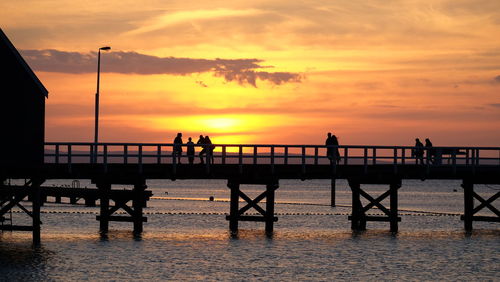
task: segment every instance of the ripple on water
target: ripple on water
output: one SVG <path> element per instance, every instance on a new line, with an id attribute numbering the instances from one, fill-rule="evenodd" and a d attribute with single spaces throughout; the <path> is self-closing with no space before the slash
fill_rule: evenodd
<path id="1" fill-rule="evenodd" d="M 145 231 L 141 236 L 133 235 L 130 223 L 112 223 L 108 235 L 104 237 L 97 232 L 99 223 L 94 219 L 100 208 L 47 204 L 43 208 L 42 246 L 34 250 L 31 246 L 30 233 L 8 232 L 0 233 L 0 280 L 44 281 L 51 280 L 281 280 L 496 280 L 500 269 L 500 231 L 497 223 L 474 223 L 475 230 L 470 233 L 463 232 L 463 223 L 458 216 L 440 215 L 409 215 L 413 212 L 404 212 L 397 236 L 388 231 L 388 223 L 369 222 L 367 232 L 352 232 L 347 217 L 351 210 L 343 206 L 335 208 L 329 207 L 329 181 L 298 182 L 282 181 L 277 196 L 276 212 L 280 213 L 273 237 L 266 236 L 262 223 L 242 222 L 238 236 L 232 236 L 227 230 L 228 224 L 225 218 L 228 208 L 228 202 L 153 200 L 146 209 L 148 220 L 144 227 Z M 453 181 L 447 184 L 417 181 L 404 183 L 400 201 L 402 209 L 450 213 L 460 213 L 463 202 L 462 194 L 451 192 L 461 184 Z M 201 183 L 177 181 L 173 184 L 156 181 L 148 184 L 157 196 L 169 191 L 168 197 L 205 198 L 213 194 L 217 200 L 229 197 L 224 182 L 209 181 Z M 338 181 L 338 203 L 349 206 L 350 194 L 345 182 Z M 248 194 L 260 192 L 251 186 Z M 368 187 L 379 193 L 380 187 Z"/>

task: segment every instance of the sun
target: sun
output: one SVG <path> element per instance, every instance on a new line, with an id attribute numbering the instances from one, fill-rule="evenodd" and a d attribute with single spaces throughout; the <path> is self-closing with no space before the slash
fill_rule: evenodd
<path id="1" fill-rule="evenodd" d="M 218 117 L 214 118 L 211 118 L 202 120 L 201 122 L 208 131 L 215 133 L 224 133 L 238 131 L 238 128 L 244 125 L 245 121 L 241 119 L 237 118 L 225 117 Z"/>
<path id="2" fill-rule="evenodd" d="M 239 114 L 237 115 L 204 115 L 182 116 L 163 118 L 158 118 L 154 120 L 154 127 L 159 128 L 171 128 L 177 130 L 181 130 L 185 132 L 198 132 L 201 134 L 215 135 L 234 134 L 242 134 L 256 131 L 263 128 L 268 127 L 272 124 L 266 116 L 258 115 Z"/>

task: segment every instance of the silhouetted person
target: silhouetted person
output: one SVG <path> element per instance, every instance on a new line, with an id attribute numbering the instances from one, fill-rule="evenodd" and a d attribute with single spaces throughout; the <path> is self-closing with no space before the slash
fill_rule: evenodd
<path id="1" fill-rule="evenodd" d="M 200 134 L 199 139 L 197 142 L 197 144 L 202 146 L 202 150 L 199 153 L 200 163 L 203 164 L 204 164 L 204 161 L 202 156 L 206 153 L 207 149 L 205 145 L 205 139 L 202 134 L 201 136 Z"/>
<path id="2" fill-rule="evenodd" d="M 329 146 L 333 145 L 332 142 L 332 134 L 329 132 L 327 135 L 327 140 L 326 138 L 325 144 L 327 147 L 327 152 L 327 156 L 331 164 L 333 161 L 333 154 L 334 148 L 331 148 L 327 146 Z"/>
<path id="3" fill-rule="evenodd" d="M 420 138 L 416 138 L 415 141 L 416 141 L 415 145 L 415 149 L 413 150 L 413 154 L 415 157 L 417 161 L 417 165 L 419 162 L 420 159 L 420 164 L 424 164 L 423 156 L 424 154 L 424 146 L 419 139 Z"/>
<path id="4" fill-rule="evenodd" d="M 187 147 L 187 153 L 189 164 L 192 165 L 194 163 L 195 151 L 194 143 L 192 142 L 192 138 L 190 137 L 188 138 Z"/>
<path id="5" fill-rule="evenodd" d="M 426 138 L 425 141 L 425 147 L 427 151 L 427 155 L 431 163 L 434 163 L 434 158 L 433 160 L 434 152 L 433 145 L 429 138 Z"/>
<path id="6" fill-rule="evenodd" d="M 205 137 L 205 141 L 208 159 L 208 162 L 213 164 L 214 162 L 214 157 L 213 152 L 215 148 L 215 145 L 212 145 L 212 143 L 208 135 L 206 136 Z"/>
<path id="7" fill-rule="evenodd" d="M 337 164 L 341 163 L 340 162 L 340 155 L 338 147 L 334 148 L 333 147 L 333 151 L 332 160 L 336 161 Z M 339 143 L 337 137 L 334 135 L 331 136 L 331 141 L 332 145 L 337 146 L 339 146 Z"/>
<path id="8" fill-rule="evenodd" d="M 182 146 L 183 143 L 182 138 L 182 133 L 178 133 L 175 139 L 174 138 L 173 157 L 175 161 L 175 157 L 177 157 L 178 161 L 176 162 L 179 164 L 181 164 Z"/>

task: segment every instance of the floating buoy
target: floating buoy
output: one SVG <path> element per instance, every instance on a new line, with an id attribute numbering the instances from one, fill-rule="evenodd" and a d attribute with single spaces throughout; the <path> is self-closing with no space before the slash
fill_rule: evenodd
<path id="1" fill-rule="evenodd" d="M 214 201 L 214 197 L 212 196 L 210 196 L 209 199 L 209 201 Z"/>

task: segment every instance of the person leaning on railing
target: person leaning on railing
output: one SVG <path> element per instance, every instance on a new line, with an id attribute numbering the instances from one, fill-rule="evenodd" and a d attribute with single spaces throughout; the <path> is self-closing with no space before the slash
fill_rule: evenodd
<path id="1" fill-rule="evenodd" d="M 199 153 L 200 163 L 203 164 L 204 164 L 203 156 L 206 152 L 207 150 L 205 144 L 205 139 L 203 135 L 200 135 L 199 138 L 198 142 L 197 140 L 197 145 L 201 145 L 202 149 Z"/>

